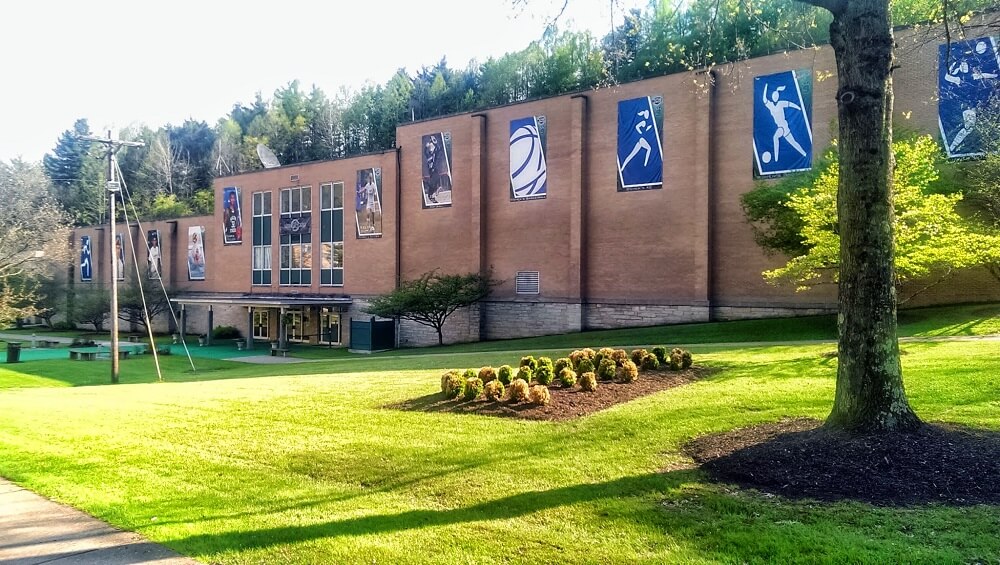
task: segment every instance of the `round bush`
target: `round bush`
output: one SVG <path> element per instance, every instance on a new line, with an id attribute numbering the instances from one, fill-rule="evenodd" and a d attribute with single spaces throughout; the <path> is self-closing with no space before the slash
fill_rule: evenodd
<path id="1" fill-rule="evenodd" d="M 574 386 L 577 381 L 577 373 L 568 367 L 564 367 L 558 374 L 560 380 L 564 388 L 568 388 Z"/>
<path id="2" fill-rule="evenodd" d="M 539 405 L 549 405 L 551 397 L 547 387 L 543 385 L 535 385 L 530 388 L 529 395 L 529 400 L 532 404 Z"/>
<path id="3" fill-rule="evenodd" d="M 654 370 L 658 369 L 660 364 L 657 358 L 654 354 L 649 353 L 643 357 L 642 360 L 641 366 L 643 370 Z"/>
<path id="4" fill-rule="evenodd" d="M 540 364 L 533 373 L 534 378 L 539 384 L 547 386 L 553 381 L 554 377 L 552 365 Z"/>
<path id="5" fill-rule="evenodd" d="M 652 353 L 656 356 L 658 360 L 661 364 L 665 364 L 668 360 L 666 347 L 661 346 L 657 346 L 652 349 Z"/>
<path id="6" fill-rule="evenodd" d="M 523 367 L 528 366 L 533 371 L 537 366 L 537 362 L 534 357 L 529 355 L 530 356 L 525 356 L 521 358 L 520 362 L 519 367 Z"/>
<path id="7" fill-rule="evenodd" d="M 592 392 L 597 390 L 598 384 L 597 379 L 595 373 L 591 372 L 585 372 L 580 377 L 580 386 L 583 391 Z"/>
<path id="8" fill-rule="evenodd" d="M 505 385 L 509 385 L 512 379 L 513 374 L 511 366 L 507 365 L 504 365 L 499 368 L 498 373 L 498 380 Z"/>
<path id="9" fill-rule="evenodd" d="M 445 388 L 445 394 L 448 399 L 452 399 L 456 398 L 464 393 L 466 381 L 456 370 L 449 375 L 447 385 Z"/>
<path id="10" fill-rule="evenodd" d="M 448 396 L 450 390 L 453 376 L 454 377 L 462 378 L 458 370 L 450 370 L 442 374 L 441 379 L 441 392 Z"/>
<path id="11" fill-rule="evenodd" d="M 609 357 L 602 360 L 596 372 L 598 378 L 603 381 L 609 381 L 615 378 L 616 370 L 616 365 L 613 359 Z"/>
<path id="12" fill-rule="evenodd" d="M 484 386 L 483 381 L 477 377 L 466 379 L 464 393 L 464 398 L 469 401 L 474 400 L 482 393 Z"/>
<path id="13" fill-rule="evenodd" d="M 478 378 L 478 372 L 474 369 L 466 369 L 462 374 L 463 378 L 468 379 L 474 378 Z"/>
<path id="14" fill-rule="evenodd" d="M 593 359 L 595 364 L 595 365 L 599 367 L 602 361 L 607 358 L 612 358 L 614 351 L 612 348 L 603 347 L 599 349 Z"/>
<path id="15" fill-rule="evenodd" d="M 638 366 L 641 366 L 642 358 L 646 356 L 649 353 L 644 349 L 636 349 L 631 352 L 630 357 L 633 362 Z"/>
<path id="16" fill-rule="evenodd" d="M 499 380 L 493 380 L 485 384 L 484 390 L 486 399 L 490 401 L 500 401 L 503 397 L 505 393 L 505 385 Z"/>
<path id="17" fill-rule="evenodd" d="M 480 369 L 478 376 L 484 384 L 492 381 L 497 378 L 497 372 L 493 367 L 489 366 L 485 366 Z"/>
<path id="18" fill-rule="evenodd" d="M 630 360 L 626 360 L 621 368 L 619 368 L 617 372 L 617 379 L 623 383 L 630 383 L 635 381 L 638 376 L 638 366 Z"/>
<path id="19" fill-rule="evenodd" d="M 681 365 L 683 369 L 687 369 L 691 367 L 693 363 L 693 358 L 691 352 L 685 349 L 682 354 L 682 361 Z"/>
<path id="20" fill-rule="evenodd" d="M 577 374 L 582 374 L 588 372 L 593 372 L 595 369 L 593 362 L 588 358 L 583 358 L 580 362 L 576 369 Z"/>
<path id="21" fill-rule="evenodd" d="M 683 354 L 682 350 L 676 348 L 670 353 L 669 364 L 669 369 L 676 371 L 681 369 L 683 364 Z"/>
<path id="22" fill-rule="evenodd" d="M 553 366 L 553 370 L 556 375 L 560 374 L 564 368 L 572 368 L 573 364 L 569 358 L 563 357 L 556 360 Z"/>
<path id="23" fill-rule="evenodd" d="M 511 402 L 522 402 L 528 399 L 529 387 L 528 382 L 520 378 L 516 378 L 511 384 L 508 390 L 508 396 Z"/>
<path id="24" fill-rule="evenodd" d="M 612 355 L 612 358 L 615 362 L 618 367 L 622 367 L 625 362 L 630 360 L 628 353 L 623 349 L 615 349 Z"/>
<path id="25" fill-rule="evenodd" d="M 518 371 L 516 377 L 517 379 L 521 379 L 526 382 L 530 383 L 532 379 L 534 370 L 527 366 L 521 366 Z"/>

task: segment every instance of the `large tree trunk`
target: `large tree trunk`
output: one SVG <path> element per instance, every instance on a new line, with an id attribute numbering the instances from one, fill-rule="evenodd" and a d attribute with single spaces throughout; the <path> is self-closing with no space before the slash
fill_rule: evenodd
<path id="1" fill-rule="evenodd" d="M 893 37 L 887 0 L 835 0 L 811 2 L 829 8 L 834 14 L 830 34 L 838 65 L 839 169 L 838 211 L 840 236 L 839 326 L 839 362 L 834 406 L 826 425 L 854 432 L 862 432 L 909 429 L 920 425 L 920 421 L 909 406 L 903 386 L 897 337 L 890 193 L 892 189 L 894 163 L 891 149 L 892 135 L 892 91 Z"/>

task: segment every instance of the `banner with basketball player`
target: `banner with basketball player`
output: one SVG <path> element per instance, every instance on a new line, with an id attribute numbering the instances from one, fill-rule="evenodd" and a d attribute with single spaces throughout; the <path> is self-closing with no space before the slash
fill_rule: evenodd
<path id="1" fill-rule="evenodd" d="M 423 208 L 447 207 L 452 205 L 452 172 L 451 167 L 452 159 L 451 132 L 440 132 L 422 136 L 422 176 Z"/>
<path id="2" fill-rule="evenodd" d="M 761 76 L 754 78 L 753 100 L 754 107 L 753 124 L 754 177 L 760 177 L 808 170 L 812 167 L 813 139 L 811 129 L 812 101 L 812 77 L 810 69 L 802 69 Z"/>
<path id="3" fill-rule="evenodd" d="M 223 191 L 223 225 L 224 245 L 238 244 L 242 244 L 242 227 L 241 212 L 240 191 L 238 187 L 226 187 Z"/>
<path id="4" fill-rule="evenodd" d="M 81 236 L 80 251 L 80 281 L 92 281 L 93 273 L 92 257 L 91 240 L 90 236 Z"/>
<path id="5" fill-rule="evenodd" d="M 618 101 L 618 135 L 617 142 L 618 192 L 656 189 L 663 188 L 663 153 L 661 139 L 663 120 L 663 96 L 647 97 Z"/>
<path id="6" fill-rule="evenodd" d="M 973 157 L 983 155 L 982 141 L 979 135 L 977 124 L 984 107 L 992 100 L 1000 102 L 1000 57 L 996 39 L 991 36 L 974 39 L 950 42 L 939 46 L 939 126 L 948 157 Z"/>
<path id="7" fill-rule="evenodd" d="M 204 226 L 189 226 L 188 231 L 188 253 L 187 257 L 188 269 L 188 277 L 190 281 L 198 281 L 205 280 L 206 267 L 204 243 Z"/>
<path id="8" fill-rule="evenodd" d="M 152 280 L 157 280 L 161 278 L 162 274 L 162 249 L 160 245 L 160 230 L 147 230 L 147 246 L 148 250 L 147 261 L 147 277 Z"/>
<path id="9" fill-rule="evenodd" d="M 382 237 L 382 209 L 381 205 L 382 191 L 382 168 L 368 168 L 357 171 L 356 196 L 356 235 L 358 239 L 377 238 Z"/>
<path id="10" fill-rule="evenodd" d="M 509 161 L 511 201 L 545 199 L 547 192 L 547 173 L 546 150 L 547 132 L 545 116 L 530 116 L 525 118 L 511 120 L 509 132 Z"/>

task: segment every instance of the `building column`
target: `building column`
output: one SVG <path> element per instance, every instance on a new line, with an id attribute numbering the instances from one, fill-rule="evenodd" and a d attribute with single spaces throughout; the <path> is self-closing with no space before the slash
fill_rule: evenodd
<path id="1" fill-rule="evenodd" d="M 214 315 L 213 306 L 209 305 L 207 317 L 207 322 L 206 345 L 212 345 L 212 336 L 214 325 Z"/>
<path id="2" fill-rule="evenodd" d="M 587 293 L 586 246 L 587 239 L 586 222 L 588 192 L 588 175 L 587 140 L 589 100 L 584 94 L 571 96 L 572 107 L 570 137 L 570 204 L 569 221 L 568 294 L 567 298 L 580 304 L 580 320 L 574 320 L 576 327 L 565 328 L 568 331 L 579 331 L 585 329 L 586 312 L 585 307 Z"/>
<path id="3" fill-rule="evenodd" d="M 278 349 L 287 349 L 288 345 L 287 338 L 287 328 L 285 318 L 286 310 L 283 306 L 279 311 L 278 326 Z"/>
<path id="4" fill-rule="evenodd" d="M 179 329 L 180 337 L 181 341 L 184 342 L 186 337 L 186 329 L 187 317 L 186 306 L 183 302 L 180 306 L 180 325 Z"/>
<path id="5" fill-rule="evenodd" d="M 254 317 L 254 309 L 251 305 L 246 308 L 248 313 L 247 322 L 246 344 L 246 349 L 249 350 L 253 349 L 253 341 L 254 329 L 253 325 Z"/>
<path id="6" fill-rule="evenodd" d="M 470 190 L 471 206 L 470 222 L 473 228 L 470 232 L 471 239 L 470 246 L 477 251 L 477 263 L 474 268 L 482 275 L 486 275 L 489 271 L 490 267 L 487 255 L 488 229 L 487 193 L 488 185 L 488 140 L 487 136 L 488 122 L 488 116 L 484 113 L 478 113 L 471 116 L 473 120 L 471 156 L 470 162 L 472 183 L 472 190 Z M 477 336 L 467 336 L 477 342 L 486 334 L 487 317 L 483 308 L 478 308 L 478 324 L 471 326 L 477 328 Z"/>

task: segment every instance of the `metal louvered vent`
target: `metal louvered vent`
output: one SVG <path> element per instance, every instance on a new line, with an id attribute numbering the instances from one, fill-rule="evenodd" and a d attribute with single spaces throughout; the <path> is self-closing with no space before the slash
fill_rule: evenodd
<path id="1" fill-rule="evenodd" d="M 515 290 L 517 295 L 536 295 L 540 293 L 540 277 L 538 271 L 520 271 L 516 273 L 515 286 Z"/>

